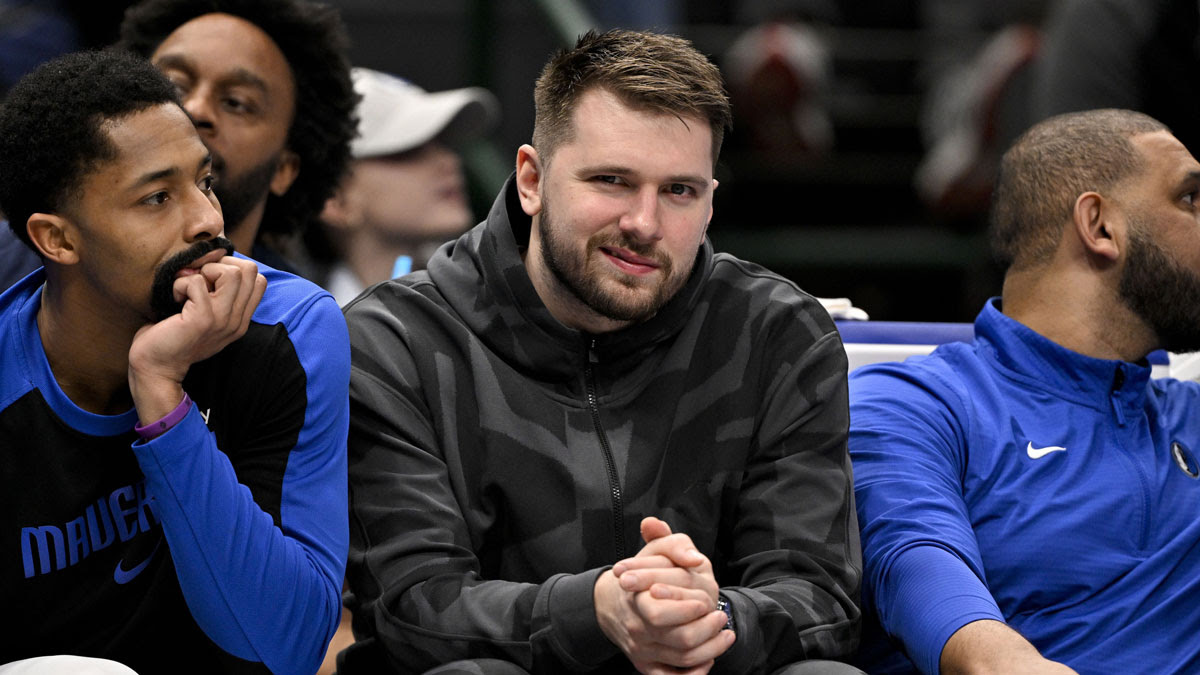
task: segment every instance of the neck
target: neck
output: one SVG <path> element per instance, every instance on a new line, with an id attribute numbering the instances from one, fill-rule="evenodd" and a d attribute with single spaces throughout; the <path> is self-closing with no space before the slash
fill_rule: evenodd
<path id="1" fill-rule="evenodd" d="M 1157 346 L 1157 337 L 1144 321 L 1130 310 L 1117 294 L 1115 285 L 1088 273 L 1080 273 L 1064 266 L 1044 265 L 1037 268 L 1007 273 L 1002 292 L 1002 312 L 1062 347 L 1093 358 L 1139 361 Z"/>
<path id="2" fill-rule="evenodd" d="M 354 235 L 345 240 L 343 258 L 346 265 L 365 287 L 391 278 L 397 257 L 404 255 L 412 258 L 414 270 L 423 267 L 426 260 L 425 253 L 430 243 L 422 240 L 407 240 L 378 238 L 356 230 Z"/>
<path id="3" fill-rule="evenodd" d="M 86 411 L 97 414 L 117 414 L 125 412 L 133 406 L 128 384 L 128 352 L 134 335 L 141 324 L 131 321 L 124 325 L 114 323 L 113 316 L 121 316 L 106 303 L 74 293 L 49 279 L 45 285 L 37 317 L 38 331 L 52 372 L 60 387 L 70 400 Z"/>

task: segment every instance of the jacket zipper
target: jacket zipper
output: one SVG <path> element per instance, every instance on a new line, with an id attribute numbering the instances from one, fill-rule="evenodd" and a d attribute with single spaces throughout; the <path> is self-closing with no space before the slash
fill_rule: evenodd
<path id="1" fill-rule="evenodd" d="M 585 373 L 587 400 L 593 423 L 600 441 L 608 475 L 612 509 L 616 558 L 620 560 L 626 557 L 624 537 L 622 494 L 619 478 L 609 442 L 600 420 L 593 368 L 593 364 L 596 362 L 594 354 L 595 338 L 589 343 Z"/>
<path id="2" fill-rule="evenodd" d="M 1126 423 L 1122 402 L 1120 398 L 1120 390 L 1125 381 L 1125 372 L 1118 366 L 1115 372 L 1112 386 L 1110 390 L 1110 401 L 1119 426 L 1124 427 Z"/>
<path id="3" fill-rule="evenodd" d="M 1150 526 L 1149 519 L 1152 512 L 1151 500 L 1150 481 L 1142 465 L 1141 458 L 1138 453 L 1126 448 L 1124 443 L 1119 441 L 1122 448 L 1128 456 L 1141 489 L 1142 501 L 1142 527 L 1137 545 L 1140 552 L 1146 550 L 1150 537 Z M 1115 372 L 1110 394 L 1110 398 L 1118 426 L 1125 427 L 1126 423 L 1120 392 L 1127 378 L 1124 368 L 1119 365 Z M 1119 429 L 1115 435 L 1119 439 L 1124 438 Z"/>

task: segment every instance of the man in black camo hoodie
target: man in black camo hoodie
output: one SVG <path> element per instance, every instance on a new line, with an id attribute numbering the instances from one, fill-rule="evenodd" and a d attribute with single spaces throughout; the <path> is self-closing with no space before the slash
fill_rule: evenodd
<path id="1" fill-rule="evenodd" d="M 613 30 L 586 36 L 550 61 L 537 82 L 534 142 L 518 149 L 515 169 L 484 223 L 439 250 L 425 271 L 383 284 L 345 308 L 352 338 L 351 515 L 350 597 L 357 642 L 340 655 L 338 672 L 617 673 L 858 673 L 833 659 L 848 657 L 857 646 L 861 560 L 847 451 L 846 358 L 834 325 L 817 301 L 777 274 L 713 250 L 705 234 L 713 212 L 713 170 L 730 112 L 718 69 L 683 39 Z"/>

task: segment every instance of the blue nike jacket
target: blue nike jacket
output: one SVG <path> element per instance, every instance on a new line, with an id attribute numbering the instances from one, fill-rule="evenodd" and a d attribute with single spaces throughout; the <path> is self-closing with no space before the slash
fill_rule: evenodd
<path id="1" fill-rule="evenodd" d="M 851 425 L 850 442 L 864 555 L 864 611 L 877 619 L 883 634 L 864 635 L 864 667 L 870 672 L 937 672 L 941 651 L 949 637 L 967 622 L 987 618 L 1005 621 L 1031 641 L 1045 656 L 1087 673 L 1198 673 L 1200 665 L 1200 385 L 1166 379 L 1151 380 L 1148 364 L 1089 358 L 1059 346 L 1000 313 L 998 300 L 991 300 L 977 318 L 975 342 L 944 345 L 928 356 L 860 368 L 850 378 Z"/>
<path id="2" fill-rule="evenodd" d="M 340 593 L 348 547 L 346 442 L 348 423 L 349 344 L 345 321 L 332 297 L 306 280 L 259 265 L 269 284 L 246 334 L 209 359 L 192 365 L 182 385 L 195 404 L 181 422 L 153 440 L 140 442 L 133 430 L 138 414 L 97 415 L 77 407 L 61 389 L 44 352 L 37 321 L 44 273 L 32 273 L 0 297 L 0 526 L 0 603 L 13 611 L 14 622 L 0 637 L 0 663 L 39 655 L 63 653 L 114 659 L 141 673 L 315 673 L 341 615 Z"/>

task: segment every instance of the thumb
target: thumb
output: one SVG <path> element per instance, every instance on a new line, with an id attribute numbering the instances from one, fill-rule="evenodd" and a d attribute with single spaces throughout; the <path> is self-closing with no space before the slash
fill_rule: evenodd
<path id="1" fill-rule="evenodd" d="M 651 516 L 643 519 L 641 523 L 640 529 L 643 540 L 648 543 L 653 540 L 668 536 L 672 533 L 671 529 L 666 522 L 658 518 Z"/>

